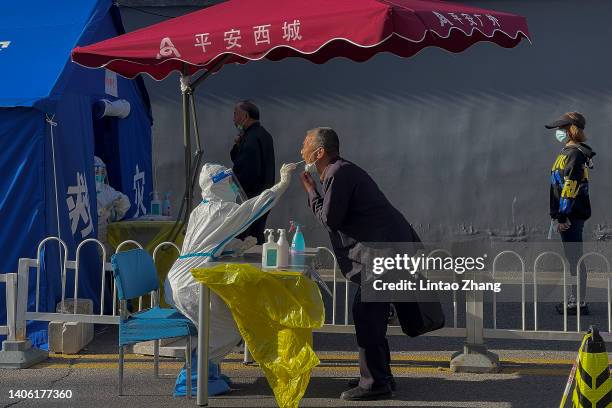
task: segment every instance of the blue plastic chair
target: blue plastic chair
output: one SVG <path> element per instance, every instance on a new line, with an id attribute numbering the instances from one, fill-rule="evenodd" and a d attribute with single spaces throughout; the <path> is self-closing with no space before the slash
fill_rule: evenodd
<path id="1" fill-rule="evenodd" d="M 144 249 L 136 249 L 114 254 L 111 258 L 111 262 L 120 302 L 119 347 L 119 395 L 123 394 L 124 346 L 151 340 L 155 341 L 154 352 L 154 367 L 156 377 L 158 373 L 159 355 L 159 339 L 179 337 L 185 336 L 187 340 L 185 355 L 186 366 L 188 378 L 191 378 L 191 336 L 197 334 L 196 328 L 192 322 L 174 308 L 159 308 L 159 287 L 158 278 L 154 262 L 151 256 Z M 153 300 L 153 308 L 133 314 L 129 314 L 127 308 L 127 301 L 150 293 Z M 191 398 L 191 383 L 188 381 L 186 397 Z"/>

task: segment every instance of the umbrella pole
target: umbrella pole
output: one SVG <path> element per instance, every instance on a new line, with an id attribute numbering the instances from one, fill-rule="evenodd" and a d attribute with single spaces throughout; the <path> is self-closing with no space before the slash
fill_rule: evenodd
<path id="1" fill-rule="evenodd" d="M 193 119 L 193 123 L 195 135 L 196 149 L 194 157 L 195 162 L 193 163 L 191 173 L 191 182 L 190 191 L 192 195 L 195 187 L 195 184 L 198 178 L 198 171 L 200 167 L 203 153 L 201 145 L 201 141 L 197 116 L 195 92 L 196 88 L 211 75 L 219 70 L 229 59 L 231 55 L 225 55 L 212 67 L 189 84 L 190 92 L 190 100 L 191 114 Z"/>
<path id="2" fill-rule="evenodd" d="M 193 190 L 195 182 L 195 178 L 201 159 L 202 152 L 199 137 L 199 131 L 197 121 L 194 92 L 195 88 L 220 68 L 223 64 L 227 62 L 230 56 L 225 55 L 209 70 L 200 76 L 191 84 L 191 76 L 187 74 L 186 66 L 180 77 L 180 85 L 182 97 L 183 131 L 183 136 L 185 159 L 185 191 L 182 204 L 177 218 L 177 222 L 170 232 L 171 241 L 175 241 L 179 233 L 180 229 L 176 229 L 180 222 L 183 227 L 187 225 L 192 206 L 193 194 Z M 196 158 L 196 167 L 192 170 L 191 150 L 190 107 L 194 118 L 197 141 L 198 156 Z"/>
<path id="3" fill-rule="evenodd" d="M 189 86 L 190 76 L 185 74 L 181 74 L 180 81 L 181 85 L 182 99 L 183 127 L 183 137 L 185 160 L 185 186 L 184 205 L 183 222 L 185 226 L 192 207 L 192 194 L 191 171 L 191 142 L 190 119 L 190 100 L 192 93 L 190 85 Z"/>
<path id="4" fill-rule="evenodd" d="M 190 109 L 195 102 L 193 95 L 193 89 L 190 84 L 191 76 L 186 74 L 186 71 L 180 75 L 180 86 L 182 98 L 183 141 L 184 147 L 184 155 L 185 177 L 184 184 L 185 188 L 182 202 L 178 213 L 176 222 L 168 233 L 169 240 L 175 243 L 181 230 L 187 225 L 188 219 L 191 212 L 193 193 L 191 149 L 191 131 L 190 126 L 191 122 L 190 113 Z M 198 151 L 200 144 L 198 140 Z M 197 131 L 197 121 L 196 123 L 196 133 Z M 193 107 L 194 111 L 195 116 L 195 107 Z"/>
<path id="5" fill-rule="evenodd" d="M 195 145 L 196 150 L 194 156 L 194 161 L 192 166 L 191 177 L 191 190 L 193 194 L 196 182 L 199 176 L 198 171 L 200 169 L 203 153 L 201 145 L 196 106 L 196 99 L 192 89 L 191 100 L 190 99 L 191 110 L 191 115 L 192 115 L 196 147 Z"/>

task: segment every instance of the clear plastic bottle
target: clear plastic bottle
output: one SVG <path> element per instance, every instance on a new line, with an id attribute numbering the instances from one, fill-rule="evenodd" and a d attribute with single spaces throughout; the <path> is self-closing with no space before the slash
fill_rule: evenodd
<path id="1" fill-rule="evenodd" d="M 171 216 L 171 209 L 170 196 L 170 192 L 166 192 L 164 195 L 164 199 L 162 205 L 162 215 L 165 216 Z"/>
<path id="2" fill-rule="evenodd" d="M 291 220 L 291 227 L 290 231 L 295 230 L 292 242 L 290 251 L 291 255 L 291 265 L 295 267 L 300 268 L 304 267 L 305 261 L 305 249 L 306 247 L 304 237 L 301 230 L 301 225 Z"/>

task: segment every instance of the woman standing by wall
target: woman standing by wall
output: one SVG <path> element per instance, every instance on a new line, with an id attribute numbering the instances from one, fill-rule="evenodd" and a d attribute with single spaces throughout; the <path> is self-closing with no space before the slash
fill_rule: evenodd
<path id="1" fill-rule="evenodd" d="M 584 130 L 586 121 L 583 115 L 577 112 L 568 112 L 555 121 L 545 126 L 549 129 L 556 129 L 555 137 L 564 146 L 554 162 L 551 172 L 550 203 L 550 215 L 552 219 L 557 221 L 557 229 L 561 236 L 571 275 L 576 277 L 577 263 L 583 252 L 583 230 L 585 221 L 591 216 L 591 208 L 589 194 L 589 171 L 592 167 L 592 159 L 595 154 L 589 145 L 585 145 L 586 137 Z M 580 269 L 580 302 L 581 314 L 589 314 L 589 309 L 585 301 L 586 295 L 586 284 L 587 278 L 585 265 L 581 262 Z M 576 285 L 571 285 L 572 289 L 567 305 L 568 314 L 576 314 L 577 308 L 577 294 Z M 559 303 L 556 308 L 559 313 L 563 315 L 563 303 Z"/>

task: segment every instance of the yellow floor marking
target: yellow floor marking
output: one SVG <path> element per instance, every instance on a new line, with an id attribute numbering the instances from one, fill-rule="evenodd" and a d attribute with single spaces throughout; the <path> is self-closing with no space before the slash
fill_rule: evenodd
<path id="1" fill-rule="evenodd" d="M 557 365 L 573 365 L 576 359 L 558 359 L 536 358 L 500 358 L 500 362 L 522 364 L 534 364 Z M 438 355 L 418 354 L 391 354 L 392 361 L 436 362 L 449 362 L 451 358 Z M 317 354 L 321 361 L 328 360 L 357 360 L 357 354 L 355 353 L 340 354 L 334 353 L 326 353 L 325 352 Z"/>
<path id="2" fill-rule="evenodd" d="M 575 360 L 571 359 L 524 358 L 500 358 L 501 363 L 529 364 L 546 365 L 572 365 Z M 440 355 L 418 354 L 392 354 L 392 362 L 449 362 L 449 358 Z M 50 353 L 49 357 L 54 359 L 73 360 L 118 360 L 118 354 L 97 354 L 69 355 Z M 356 353 L 329 353 L 323 352 L 318 354 L 320 361 L 347 361 L 356 362 L 358 357 Z M 152 361 L 153 357 L 134 354 L 126 354 L 126 361 L 135 360 Z M 243 357 L 242 354 L 231 353 L 226 357 L 226 361 L 238 360 L 242 361 Z M 160 361 L 165 361 L 169 360 L 168 358 L 160 357 Z"/>
<path id="3" fill-rule="evenodd" d="M 101 362 L 90 362 L 91 358 L 75 358 L 71 363 L 65 362 L 69 356 L 55 357 L 51 360 L 35 365 L 35 369 L 53 368 L 58 369 L 110 369 L 114 370 L 118 369 L 117 355 L 107 354 L 105 355 L 96 355 L 98 359 L 105 358 L 113 361 Z M 539 376 L 568 376 L 568 369 L 563 368 L 521 367 L 507 367 L 502 367 L 500 374 L 509 374 Z M 451 373 L 450 367 L 441 366 L 406 366 L 393 364 L 393 372 L 397 375 L 416 373 Z M 322 365 L 314 369 L 313 375 L 328 373 L 352 375 L 358 374 L 358 365 L 334 365 L 327 363 L 323 358 Z M 256 365 L 246 366 L 240 362 L 231 362 L 227 361 L 222 363 L 222 370 L 227 371 L 250 371 L 258 376 L 262 375 L 260 367 Z M 138 356 L 134 359 L 146 361 L 133 361 L 131 354 L 124 364 L 125 369 L 153 369 L 152 358 L 144 356 Z M 184 363 L 180 361 L 160 360 L 160 370 L 175 372 L 183 367 Z M 89 355 L 84 357 L 90 357 L 94 355 Z"/>
<path id="4" fill-rule="evenodd" d="M 502 369 L 501 374 L 529 375 L 530 376 L 557 376 L 564 377 L 568 375 L 568 371 L 561 369 L 529 368 L 517 368 L 515 369 Z M 103 369 L 114 370 L 118 370 L 118 364 L 114 363 L 86 363 L 73 365 L 67 364 L 51 364 L 43 363 L 36 366 L 37 369 L 51 368 L 56 369 L 93 369 L 98 370 Z M 399 377 L 406 374 L 425 373 L 438 373 L 451 374 L 450 368 L 445 367 L 393 367 L 394 374 Z M 332 367 L 316 367 L 312 375 L 330 373 L 349 376 L 358 375 L 359 371 L 358 366 L 336 366 Z M 221 369 L 231 375 L 231 371 L 251 371 L 256 376 L 263 376 L 263 373 L 259 367 L 255 366 L 245 366 L 241 364 L 227 364 L 223 363 Z M 183 363 L 165 363 L 160 365 L 160 369 L 164 375 L 175 373 L 183 367 Z M 135 369 L 144 370 L 152 370 L 152 364 L 140 363 L 124 363 L 125 370 Z"/>

